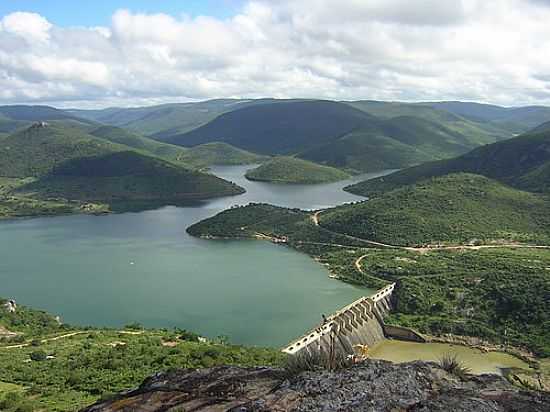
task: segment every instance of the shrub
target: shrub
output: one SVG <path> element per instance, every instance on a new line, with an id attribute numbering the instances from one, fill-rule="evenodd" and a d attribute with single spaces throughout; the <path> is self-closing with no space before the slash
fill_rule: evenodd
<path id="1" fill-rule="evenodd" d="M 47 359 L 47 355 L 44 351 L 40 350 L 36 351 L 35 351 L 30 354 L 30 359 L 34 361 L 43 361 Z"/>
<path id="2" fill-rule="evenodd" d="M 466 367 L 461 361 L 459 361 L 456 355 L 449 354 L 445 354 L 442 358 L 439 359 L 438 363 L 441 368 L 447 372 L 456 376 L 462 379 L 466 377 L 466 375 L 471 372 L 470 368 Z"/>

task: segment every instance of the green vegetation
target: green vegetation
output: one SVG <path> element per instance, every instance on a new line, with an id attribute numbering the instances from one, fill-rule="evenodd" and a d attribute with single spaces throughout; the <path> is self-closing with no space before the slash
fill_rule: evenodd
<path id="1" fill-rule="evenodd" d="M 439 366 L 444 370 L 462 379 L 468 374 L 470 373 L 470 369 L 463 364 L 463 363 L 459 361 L 456 355 L 446 354 L 438 361 Z"/>
<path id="2" fill-rule="evenodd" d="M 550 244 L 550 217 L 548 213 L 550 201 L 545 197 L 511 188 L 481 176 L 469 174 L 454 174 L 422 181 L 416 185 L 406 186 L 386 193 L 369 201 L 350 206 L 345 205 L 322 213 L 320 219 L 322 226 L 333 231 L 379 242 L 397 245 L 419 245 L 443 243 L 459 244 L 477 241 L 484 243 L 520 241 Z"/>
<path id="3" fill-rule="evenodd" d="M 320 226 L 315 225 L 312 213 L 262 204 L 255 204 L 231 209 L 191 226 L 187 231 L 192 235 L 206 237 L 253 237 L 283 243 L 309 254 L 325 265 L 339 279 L 377 289 L 390 282 L 397 282 L 396 307 L 389 320 L 393 323 L 414 328 L 433 335 L 451 334 L 480 337 L 492 342 L 527 348 L 539 356 L 550 357 L 550 313 L 548 309 L 550 290 L 550 249 L 521 245 L 504 245 L 509 239 L 549 244 L 548 201 L 541 196 L 512 189 L 480 176 L 461 174 L 434 179 L 419 185 L 399 189 L 371 201 L 348 205 L 316 213 Z M 469 245 L 435 248 L 385 247 L 369 240 L 387 241 L 396 244 L 473 243 Z"/>
<path id="4" fill-rule="evenodd" d="M 234 147 L 226 143 L 220 142 L 212 142 L 188 148 L 182 158 L 183 161 L 192 164 L 196 164 L 208 166 L 213 165 L 237 165 L 259 163 L 265 161 L 267 157 L 263 156 Z"/>
<path id="5" fill-rule="evenodd" d="M 349 186 L 344 189 L 363 196 L 373 196 L 406 185 L 412 184 L 434 176 L 442 176 L 447 174 L 463 172 L 479 174 L 499 181 L 520 189 L 536 192 L 549 192 L 550 185 L 550 131 L 544 131 L 540 133 L 526 134 L 515 138 L 481 147 L 457 158 L 429 163 L 400 171 L 390 175 Z"/>
<path id="6" fill-rule="evenodd" d="M 276 183 L 297 183 L 308 184 L 332 182 L 348 178 L 348 174 L 332 167 L 324 166 L 307 161 L 291 157 L 277 157 L 256 168 L 246 172 L 246 178 L 250 180 L 271 182 Z"/>
<path id="7" fill-rule="evenodd" d="M 430 156 L 413 147 L 386 136 L 362 130 L 358 130 L 348 134 L 332 143 L 310 149 L 301 153 L 300 156 L 311 161 L 328 164 L 334 167 L 362 172 L 372 172 L 376 171 L 402 168 L 406 165 L 413 165 L 432 160 Z"/>
<path id="8" fill-rule="evenodd" d="M 109 125 L 122 127 L 128 130 L 163 140 L 174 135 L 187 132 L 205 124 L 221 114 L 247 105 L 261 102 L 261 100 L 254 101 L 231 99 L 218 99 L 195 103 L 186 103 L 166 104 L 147 107 L 127 108 L 112 108 L 96 110 L 73 110 L 68 113 L 76 116 Z"/>
<path id="9" fill-rule="evenodd" d="M 222 141 L 243 149 L 270 155 L 294 155 L 304 159 L 331 166 L 360 171 L 374 171 L 386 168 L 402 168 L 430 160 L 446 158 L 465 153 L 477 146 L 498 140 L 496 130 L 488 131 L 464 119 L 459 119 L 456 123 L 442 121 L 443 116 L 428 118 L 408 114 L 389 118 L 379 118 L 367 113 L 360 105 L 326 101 L 269 101 L 262 104 L 251 104 L 220 115 L 208 123 L 186 133 L 172 136 L 165 141 L 178 145 L 191 146 L 216 141 Z M 458 118 L 448 113 L 448 117 Z"/>
<path id="10" fill-rule="evenodd" d="M 550 249 L 507 248 L 503 247 L 477 250 L 436 250 L 425 253 L 404 250 L 370 249 L 364 251 L 366 257 L 360 261 L 365 276 L 398 283 L 395 312 L 390 316 L 390 321 L 402 325 L 416 328 L 423 332 L 436 335 L 447 333 L 481 337 L 490 341 L 528 347 L 540 356 L 550 357 L 550 314 L 548 307 L 550 292 Z"/>
<path id="11" fill-rule="evenodd" d="M 462 116 L 469 119 L 476 121 L 486 122 L 493 125 L 505 127 L 512 130 L 515 128 L 516 132 L 526 131 L 546 121 L 550 118 L 550 108 L 542 106 L 511 107 L 511 108 L 479 103 L 469 102 L 448 101 L 448 102 L 425 103 L 426 105 Z"/>
<path id="12" fill-rule="evenodd" d="M 0 106 L 0 133 L 10 134 L 18 130 L 29 127 L 35 122 L 45 121 L 50 122 L 62 122 L 69 123 L 83 127 L 91 127 L 93 122 L 75 116 L 62 110 L 47 106 L 9 105 L 11 106 Z"/>
<path id="13" fill-rule="evenodd" d="M 196 335 L 182 330 L 133 330 L 85 329 L 59 324 L 51 315 L 19 306 L 15 314 L 8 314 L 4 309 L 0 309 L 0 324 L 9 330 L 22 333 L 15 338 L 2 340 L 0 344 L 0 363 L 2 371 L 0 386 L 0 409 L 4 411 L 40 410 L 57 411 L 73 411 L 90 404 L 103 397 L 138 385 L 148 376 L 160 370 L 168 370 L 174 368 L 198 368 L 225 365 L 255 366 L 262 365 L 282 365 L 284 355 L 275 349 L 241 347 L 225 344 L 222 339 L 213 341 L 199 340 Z M 8 347 L 19 344 L 23 347 Z"/>
<path id="14" fill-rule="evenodd" d="M 459 133 L 471 142 L 479 145 L 491 143 L 500 140 L 513 137 L 513 134 L 519 131 L 527 131 L 529 126 L 520 126 L 515 124 L 510 128 L 508 124 L 493 124 L 483 120 L 468 118 L 444 109 L 435 107 L 429 104 L 417 103 L 388 102 L 376 101 L 355 101 L 347 103 L 358 109 L 381 118 L 388 119 L 406 116 L 410 116 L 427 120 L 434 123 L 439 124 L 450 130 Z"/>
<path id="15" fill-rule="evenodd" d="M 366 114 L 347 105 L 328 101 L 283 101 L 246 106 L 221 115 L 205 125 L 184 134 L 173 136 L 165 141 L 184 146 L 192 146 L 217 141 L 225 142 L 237 147 L 257 153 L 269 155 L 280 154 L 293 154 L 312 146 L 328 142 L 340 136 L 347 134 L 373 118 Z"/>
<path id="16" fill-rule="evenodd" d="M 194 236 L 208 238 L 252 238 L 271 239 L 280 241 L 284 239 L 286 243 L 310 253 L 326 247 L 326 245 L 343 243 L 358 246 L 364 244 L 359 240 L 355 241 L 343 235 L 339 235 L 314 224 L 311 213 L 297 209 L 292 209 L 264 204 L 252 203 L 246 206 L 237 206 L 222 212 L 210 218 L 201 221 L 187 228 L 187 232 Z"/>
<path id="17" fill-rule="evenodd" d="M 102 128 L 102 135 L 109 135 L 110 139 L 134 144 L 133 147 L 111 142 L 84 132 L 81 128 L 56 124 L 44 126 L 35 125 L 3 139 L 3 144 L 0 148 L 0 217 L 10 217 L 79 212 L 90 213 L 99 213 L 111 210 L 120 210 L 121 203 L 145 202 L 158 205 L 171 204 L 220 196 L 242 193 L 243 189 L 218 177 L 185 168 L 175 162 L 164 160 L 156 156 L 148 155 L 145 150 L 157 150 L 156 155 L 163 154 L 159 151 L 165 146 L 183 153 L 183 149 L 161 144 L 130 135 L 120 129 Z M 138 146 L 140 142 L 146 146 Z"/>
<path id="18" fill-rule="evenodd" d="M 119 151 L 128 150 L 125 146 L 114 144 L 87 134 L 80 130 L 69 127 L 57 125 L 51 125 L 46 127 L 35 126 L 22 130 L 3 139 L 0 149 L 0 176 L 7 177 L 36 177 L 48 174 L 57 166 L 63 162 L 80 158 L 104 155 Z"/>
<path id="19" fill-rule="evenodd" d="M 184 148 L 156 141 L 136 134 L 120 128 L 112 126 L 102 126 L 90 132 L 91 135 L 98 137 L 111 142 L 127 146 L 138 150 L 152 154 L 161 158 L 186 165 L 186 162 L 183 160 L 186 153 Z"/>

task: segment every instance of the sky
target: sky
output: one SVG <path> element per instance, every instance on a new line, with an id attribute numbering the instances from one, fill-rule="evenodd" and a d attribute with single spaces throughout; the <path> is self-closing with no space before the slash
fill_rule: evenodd
<path id="1" fill-rule="evenodd" d="M 172 102 L 196 101 L 222 97 L 249 98 L 263 97 L 350 100 L 363 99 L 405 101 L 464 100 L 511 106 L 550 104 L 550 0 L 156 0 L 97 0 L 90 2 L 67 0 L 0 0 L 0 104 L 50 104 L 60 107 L 100 108 L 110 106 L 136 106 Z"/>

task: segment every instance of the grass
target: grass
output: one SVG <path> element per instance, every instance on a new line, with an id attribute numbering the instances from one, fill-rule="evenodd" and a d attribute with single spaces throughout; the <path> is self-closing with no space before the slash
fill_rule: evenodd
<path id="1" fill-rule="evenodd" d="M 463 379 L 472 371 L 462 363 L 458 359 L 456 355 L 446 354 L 440 359 L 438 361 L 439 366 L 444 370 L 449 373 Z"/>
<path id="2" fill-rule="evenodd" d="M 260 166 L 246 172 L 246 178 L 250 180 L 277 183 L 292 183 L 311 184 L 332 182 L 348 178 L 350 175 L 344 172 L 334 168 L 320 165 L 307 161 L 291 157 L 277 157 L 264 163 Z"/>

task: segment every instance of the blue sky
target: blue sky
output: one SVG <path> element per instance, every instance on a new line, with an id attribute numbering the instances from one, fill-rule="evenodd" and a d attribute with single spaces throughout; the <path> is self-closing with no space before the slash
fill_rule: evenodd
<path id="1" fill-rule="evenodd" d="M 164 13 L 177 17 L 184 13 L 192 16 L 205 15 L 223 18 L 230 17 L 238 12 L 245 0 L 105 0 L 0 0 L 0 17 L 16 11 L 34 12 L 43 16 L 55 25 L 67 27 L 72 26 L 94 26 L 99 25 L 108 26 L 112 15 L 118 9 L 128 9 L 133 12 Z"/>

